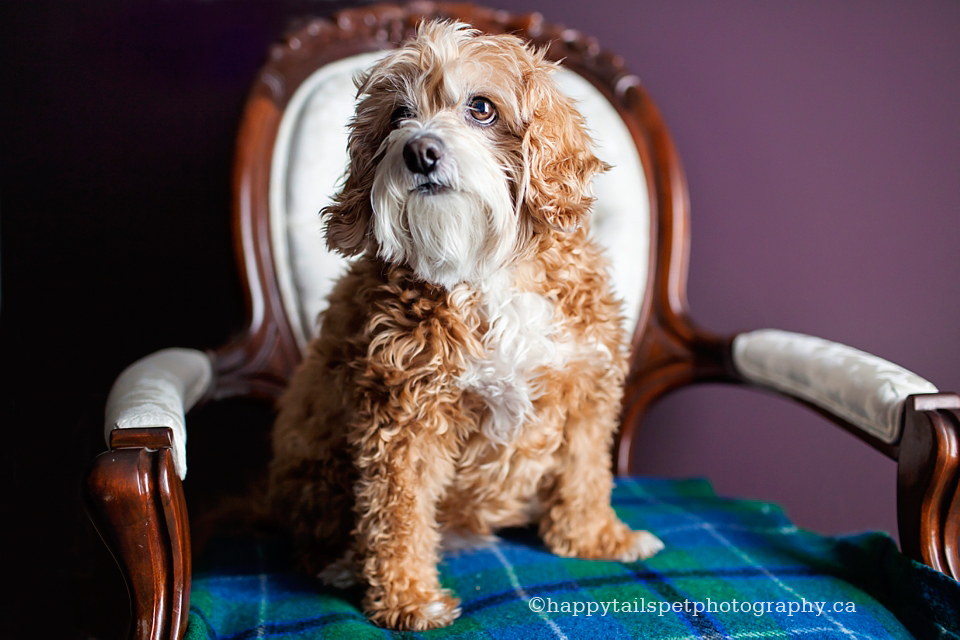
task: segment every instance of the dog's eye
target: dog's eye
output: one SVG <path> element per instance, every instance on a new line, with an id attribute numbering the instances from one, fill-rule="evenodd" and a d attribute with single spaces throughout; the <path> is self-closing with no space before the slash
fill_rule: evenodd
<path id="1" fill-rule="evenodd" d="M 497 113 L 496 108 L 490 100 L 483 97 L 478 96 L 473 98 L 468 102 L 467 107 L 468 113 L 473 120 L 482 125 L 489 125 L 496 121 L 497 117 Z"/>
<path id="2" fill-rule="evenodd" d="M 399 106 L 392 111 L 390 123 L 392 128 L 396 128 L 400 123 L 400 122 L 414 117 L 413 111 L 407 106 Z"/>

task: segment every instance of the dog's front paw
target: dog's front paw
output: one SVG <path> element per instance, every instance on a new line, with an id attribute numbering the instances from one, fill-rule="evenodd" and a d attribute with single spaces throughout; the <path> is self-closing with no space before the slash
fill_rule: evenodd
<path id="1" fill-rule="evenodd" d="M 369 592 L 364 612 L 378 626 L 401 631 L 424 631 L 450 625 L 461 613 L 459 598 L 455 598 L 450 590 L 444 589 L 428 592 L 410 589 L 406 591 L 390 594 L 375 595 Z"/>
<path id="2" fill-rule="evenodd" d="M 648 558 L 653 556 L 664 548 L 664 544 L 658 537 L 647 531 L 631 531 L 631 541 L 629 546 L 617 559 L 622 562 L 631 562 Z"/>
<path id="3" fill-rule="evenodd" d="M 654 535 L 646 531 L 633 531 L 616 517 L 611 510 L 605 517 L 584 517 L 576 518 L 568 516 L 554 519 L 542 530 L 543 540 L 551 551 L 562 556 L 613 560 L 628 562 L 649 558 L 664 548 L 664 544 Z"/>

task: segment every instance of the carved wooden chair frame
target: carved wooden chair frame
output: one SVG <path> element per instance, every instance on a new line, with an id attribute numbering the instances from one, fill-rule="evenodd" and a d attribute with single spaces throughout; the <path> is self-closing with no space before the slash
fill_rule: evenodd
<path id="1" fill-rule="evenodd" d="M 570 29 L 544 23 L 539 14 L 516 15 L 468 5 L 418 2 L 406 6 L 382 5 L 341 11 L 329 19 L 313 19 L 292 27 L 283 42 L 274 46 L 249 95 L 238 139 L 234 176 L 233 228 L 239 269 L 247 289 L 248 328 L 226 346 L 208 352 L 215 375 L 203 400 L 216 400 L 238 395 L 276 399 L 302 357 L 284 312 L 271 253 L 268 194 L 273 146 L 285 107 L 301 82 L 318 67 L 346 56 L 393 47 L 410 36 L 421 19 L 437 17 L 455 18 L 490 33 L 512 32 L 548 49 L 548 58 L 558 60 L 587 79 L 609 99 L 628 127 L 641 157 L 650 200 L 650 238 L 648 281 L 634 338 L 621 425 L 614 460 L 618 474 L 629 470 L 631 442 L 643 416 L 653 401 L 670 391 L 695 382 L 749 383 L 736 371 L 730 351 L 734 336 L 717 336 L 701 329 L 690 319 L 685 295 L 689 241 L 689 204 L 686 181 L 674 145 L 658 111 L 636 76 L 629 74 L 620 57 L 600 50 L 597 41 Z M 179 638 L 185 633 L 190 590 L 191 547 L 183 487 L 174 467 L 172 432 L 168 427 L 112 430 L 108 451 L 96 458 L 85 485 L 88 512 L 120 566 L 129 591 L 132 609 L 131 638 Z M 899 442 L 885 443 L 842 418 L 795 397 L 898 463 L 898 518 L 903 553 L 953 577 L 960 577 L 960 487 L 960 441 L 960 396 L 940 393 L 908 397 Z"/>

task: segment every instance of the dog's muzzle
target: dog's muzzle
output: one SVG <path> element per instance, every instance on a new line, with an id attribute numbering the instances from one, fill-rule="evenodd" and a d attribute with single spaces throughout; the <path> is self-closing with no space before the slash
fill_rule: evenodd
<path id="1" fill-rule="evenodd" d="M 436 135 L 424 133 L 415 136 L 406 142 L 403 149 L 403 158 L 407 167 L 411 172 L 427 176 L 436 169 L 444 153 L 444 144 Z"/>

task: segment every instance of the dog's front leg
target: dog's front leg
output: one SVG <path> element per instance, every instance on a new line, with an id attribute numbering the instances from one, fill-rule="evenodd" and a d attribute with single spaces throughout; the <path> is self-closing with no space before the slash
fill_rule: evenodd
<path id="1" fill-rule="evenodd" d="M 619 395 L 611 394 L 606 390 L 617 388 L 614 380 L 588 390 L 573 402 L 564 429 L 564 442 L 555 479 L 540 526 L 540 533 L 546 545 L 557 555 L 620 560 L 627 562 L 650 557 L 663 548 L 663 543 L 648 531 L 633 531 L 618 518 L 610 504 L 613 479 L 611 467 L 611 447 L 619 403 Z"/>
<path id="2" fill-rule="evenodd" d="M 437 571 L 440 538 L 436 521 L 436 506 L 453 472 L 453 450 L 456 440 L 453 426 L 448 424 L 442 408 L 430 407 L 418 412 L 416 406 L 411 409 L 421 416 L 421 420 L 396 420 L 398 411 L 391 411 L 395 420 L 381 420 L 356 443 L 359 478 L 356 488 L 356 535 L 362 574 L 368 585 L 363 605 L 366 614 L 378 625 L 393 629 L 420 631 L 448 625 L 459 615 L 459 601 L 447 590 L 441 589 Z"/>

